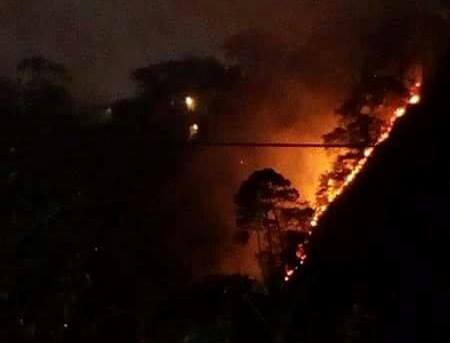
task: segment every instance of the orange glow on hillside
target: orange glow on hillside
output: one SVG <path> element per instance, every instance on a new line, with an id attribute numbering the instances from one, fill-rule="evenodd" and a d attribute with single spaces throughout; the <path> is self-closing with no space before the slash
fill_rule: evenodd
<path id="1" fill-rule="evenodd" d="M 320 219 L 327 210 L 331 203 L 336 200 L 355 179 L 364 168 L 378 145 L 382 144 L 386 140 L 388 139 L 395 125 L 396 121 L 407 113 L 408 106 L 417 105 L 421 101 L 420 93 L 422 82 L 416 80 L 409 89 L 409 96 L 402 101 L 402 104 L 393 109 L 383 126 L 375 143 L 375 147 L 370 147 L 366 148 L 360 158 L 349 161 L 352 170 L 344 177 L 343 181 L 330 177 L 326 183 L 326 194 L 325 198 L 317 199 L 315 213 L 310 223 L 311 229 L 308 234 L 312 235 L 314 228 L 318 226 Z M 298 246 L 302 253 L 296 254 L 302 266 L 307 256 L 305 252 L 303 244 Z M 291 279 L 295 271 L 294 269 L 286 269 L 285 280 L 286 282 Z"/>

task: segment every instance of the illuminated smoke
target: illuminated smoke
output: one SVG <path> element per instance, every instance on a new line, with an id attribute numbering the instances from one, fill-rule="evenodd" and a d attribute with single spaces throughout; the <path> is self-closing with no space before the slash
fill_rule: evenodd
<path id="1" fill-rule="evenodd" d="M 416 16 L 404 11 L 392 11 L 392 17 L 370 13 L 366 21 L 357 16 L 348 20 L 329 18 L 315 22 L 306 35 L 287 33 L 279 28 L 271 30 L 272 38 L 281 32 L 281 44 L 263 42 L 262 46 L 256 46 L 257 63 L 251 59 L 251 54 L 244 55 L 248 64 L 245 84 L 239 85 L 227 100 L 231 103 L 219 117 L 215 118 L 213 127 L 201 124 L 201 130 L 217 141 L 268 142 L 317 142 L 322 140 L 322 136 L 337 126 L 337 119 L 333 112 L 351 93 L 353 85 L 358 82 L 362 69 L 382 70 L 389 75 L 398 75 L 413 61 L 422 61 L 422 54 L 431 50 L 422 48 L 425 43 L 438 36 L 413 33 L 395 32 L 389 35 L 379 33 L 385 24 L 403 26 L 404 22 L 415 23 Z M 237 148 L 195 149 L 189 157 L 189 162 L 179 171 L 178 192 L 192 194 L 180 200 L 179 205 L 185 211 L 179 217 L 181 228 L 185 222 L 189 222 L 195 232 L 184 233 L 184 238 L 197 235 L 197 228 L 204 235 L 210 235 L 212 243 L 205 243 L 208 247 L 204 249 L 196 249 L 192 254 L 194 273 L 204 274 L 210 272 L 241 273 L 259 277 L 259 268 L 255 259 L 256 243 L 252 238 L 246 247 L 237 246 L 232 240 L 235 227 L 233 196 L 243 181 L 255 170 L 271 167 L 288 178 L 300 192 L 303 198 L 315 205 L 316 214 L 310 223 L 312 227 L 318 226 L 321 216 L 329 206 L 357 176 L 374 153 L 374 147 L 361 151 L 361 158 L 348 164 L 350 172 L 341 180 L 331 180 L 324 198 L 317 202 L 316 193 L 321 184 L 320 176 L 332 169 L 339 152 L 320 149 L 259 149 Z M 399 99 L 393 99 L 392 106 L 380 110 L 385 124 L 378 137 L 377 144 L 387 140 L 398 116 L 406 114 L 398 109 L 419 103 L 422 81 L 417 78 L 411 78 L 416 91 L 399 103 Z M 255 45 L 243 41 L 241 45 L 246 49 Z M 362 22 L 368 22 L 367 27 L 357 30 Z M 306 256 L 300 260 L 299 266 L 306 264 Z M 240 27 L 230 33 L 240 32 Z M 272 27 L 266 24 L 263 28 Z"/>
<path id="2" fill-rule="evenodd" d="M 365 149 L 362 157 L 353 161 L 353 165 L 350 172 L 341 180 L 329 179 L 327 183 L 326 196 L 326 202 L 317 207 L 314 215 L 311 221 L 311 227 L 314 228 L 318 226 L 320 219 L 324 214 L 328 208 L 346 189 L 354 180 L 357 176 L 364 168 L 368 162 L 370 157 L 376 148 L 369 147 Z M 409 88 L 409 96 L 405 99 L 403 104 L 394 109 L 388 120 L 384 125 L 381 132 L 374 145 L 377 146 L 384 142 L 389 136 L 393 129 L 397 119 L 403 117 L 407 112 L 408 105 L 417 105 L 420 101 L 420 89 L 423 82 L 415 80 L 414 85 Z M 297 255 L 300 265 L 303 264 L 307 256 L 302 243 L 299 247 L 300 252 Z M 287 268 L 285 271 L 284 281 L 287 282 L 291 279 L 296 269 Z M 324 200 L 318 199 L 319 203 Z M 313 231 L 308 232 L 312 235 Z"/>

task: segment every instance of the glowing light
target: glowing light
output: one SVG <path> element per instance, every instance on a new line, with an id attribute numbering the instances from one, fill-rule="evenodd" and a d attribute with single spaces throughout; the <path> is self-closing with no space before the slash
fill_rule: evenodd
<path id="1" fill-rule="evenodd" d="M 406 112 L 406 108 L 402 107 L 400 107 L 396 109 L 395 112 L 395 116 L 398 118 L 402 117 Z"/>
<path id="2" fill-rule="evenodd" d="M 64 323 L 63 326 L 66 330 L 67 329 L 69 325 L 67 324 L 69 323 Z"/>
<path id="3" fill-rule="evenodd" d="M 350 183 L 355 178 L 356 174 L 357 173 L 353 173 L 349 174 L 346 178 L 346 183 Z"/>
<path id="4" fill-rule="evenodd" d="M 189 139 L 191 139 L 195 138 L 195 137 L 198 133 L 199 132 L 199 128 L 198 124 L 195 123 L 193 124 L 189 127 Z"/>
<path id="5" fill-rule="evenodd" d="M 345 170 L 349 170 L 343 176 L 329 176 L 326 182 L 326 188 L 323 194 L 321 191 L 317 201 L 318 203 L 313 216 L 310 222 L 310 226 L 315 229 L 320 219 L 327 210 L 330 204 L 340 195 L 344 192 L 347 187 L 363 169 L 367 163 L 369 158 L 375 150 L 374 146 L 364 149 L 363 156 L 358 159 L 354 159 L 344 163 Z M 379 145 L 389 138 L 397 119 L 404 116 L 407 111 L 407 105 L 414 105 L 420 102 L 421 98 L 418 92 L 422 82 L 416 82 L 410 89 L 410 94 L 406 105 L 397 108 L 391 113 L 390 117 L 386 118 L 379 135 L 375 142 L 375 146 Z M 303 245 L 299 245 L 296 255 L 300 265 L 304 265 L 307 256 Z M 286 267 L 284 280 L 288 282 L 295 271 Z M 308 233 L 311 237 L 313 231 L 309 229 Z M 341 170 L 336 170 L 338 175 L 340 175 Z M 364 112 L 368 111 L 364 107 Z M 299 266 L 294 268 L 297 270 Z M 382 108 L 383 106 L 377 107 Z"/>
<path id="6" fill-rule="evenodd" d="M 194 111 L 196 107 L 196 102 L 194 98 L 190 96 L 186 96 L 185 98 L 185 102 L 186 106 L 189 111 Z"/>
<path id="7" fill-rule="evenodd" d="M 410 103 L 408 104 L 414 105 L 420 103 L 421 98 L 420 97 L 420 96 L 416 94 L 416 95 L 411 96 L 411 97 L 408 102 Z"/>
<path id="8" fill-rule="evenodd" d="M 371 156 L 371 155 L 373 152 L 374 148 L 366 148 L 364 152 L 364 155 L 367 159 L 367 157 Z"/>
<path id="9" fill-rule="evenodd" d="M 383 133 L 380 137 L 378 141 L 378 143 L 380 143 L 387 139 L 389 137 L 389 133 L 388 132 L 384 132 L 386 133 Z"/>

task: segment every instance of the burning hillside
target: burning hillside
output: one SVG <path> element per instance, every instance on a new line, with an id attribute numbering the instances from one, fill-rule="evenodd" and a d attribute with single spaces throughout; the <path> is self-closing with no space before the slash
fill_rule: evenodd
<path id="1" fill-rule="evenodd" d="M 320 219 L 330 206 L 347 188 L 364 168 L 369 161 L 377 146 L 381 144 L 388 139 L 398 119 L 402 117 L 407 113 L 408 107 L 417 105 L 421 99 L 422 75 L 417 71 L 403 82 L 406 90 L 401 96 L 389 96 L 387 91 L 381 99 L 374 101 L 375 94 L 366 93 L 362 94 L 362 100 L 352 106 L 359 112 L 349 121 L 347 117 L 342 121 L 342 125 L 332 132 L 337 136 L 351 133 L 351 129 L 355 127 L 363 118 L 366 122 L 366 134 L 364 138 L 354 141 L 356 134 L 349 138 L 349 148 L 337 156 L 332 168 L 321 176 L 321 180 L 316 199 L 315 212 L 310 223 L 309 235 L 313 234 L 314 228 L 318 226 Z M 286 266 L 284 279 L 287 283 L 299 268 L 299 265 L 303 265 L 307 257 L 306 246 L 310 240 L 306 240 L 297 247 L 298 266 Z M 348 116 L 351 110 L 344 112 L 340 109 L 343 116 Z M 325 141 L 334 140 L 328 135 L 324 135 Z"/>

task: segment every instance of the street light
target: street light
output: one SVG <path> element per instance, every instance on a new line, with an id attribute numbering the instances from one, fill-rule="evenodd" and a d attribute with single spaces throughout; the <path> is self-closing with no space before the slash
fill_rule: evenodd
<path id="1" fill-rule="evenodd" d="M 189 111 L 194 111 L 196 107 L 196 102 L 194 98 L 190 96 L 186 96 L 185 98 L 185 102 L 186 106 Z"/>
<path id="2" fill-rule="evenodd" d="M 189 127 L 189 139 L 192 139 L 196 137 L 199 131 L 199 127 L 198 124 L 195 123 L 193 124 Z"/>

